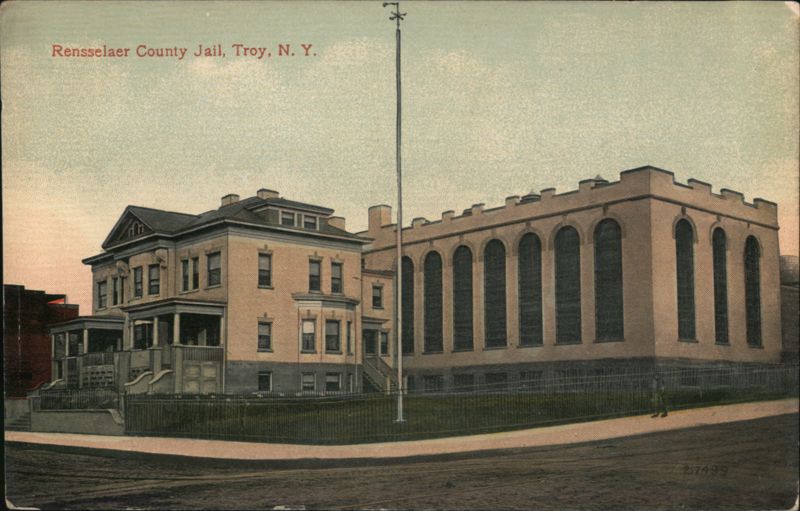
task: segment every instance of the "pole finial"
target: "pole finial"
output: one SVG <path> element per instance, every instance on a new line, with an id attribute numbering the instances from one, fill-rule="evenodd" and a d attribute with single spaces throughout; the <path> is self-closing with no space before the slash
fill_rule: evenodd
<path id="1" fill-rule="evenodd" d="M 385 2 L 382 4 L 385 9 L 388 6 L 394 6 L 395 10 L 391 14 L 389 19 L 397 22 L 397 28 L 399 29 L 400 25 L 400 21 L 403 20 L 407 13 L 403 13 L 399 12 L 399 2 Z"/>

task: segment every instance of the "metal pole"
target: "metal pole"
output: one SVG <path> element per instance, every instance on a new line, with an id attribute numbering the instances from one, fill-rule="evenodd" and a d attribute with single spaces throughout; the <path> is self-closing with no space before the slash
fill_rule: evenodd
<path id="1" fill-rule="evenodd" d="M 396 349 L 398 390 L 397 395 L 397 417 L 396 422 L 404 423 L 403 410 L 403 402 L 402 343 L 402 227 L 402 192 L 401 147 L 401 40 L 400 22 L 406 14 L 399 11 L 399 2 L 388 2 L 383 4 L 384 8 L 389 5 L 395 6 L 396 10 L 389 19 L 396 20 L 396 151 L 397 191 L 398 195 L 396 232 L 397 240 L 397 253 L 396 260 L 397 270 L 396 297 L 397 323 L 396 327 L 397 337 Z"/>

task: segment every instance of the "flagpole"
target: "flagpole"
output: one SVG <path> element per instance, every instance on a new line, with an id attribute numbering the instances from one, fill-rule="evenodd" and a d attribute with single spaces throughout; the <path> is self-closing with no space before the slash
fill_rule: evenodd
<path id="1" fill-rule="evenodd" d="M 396 151 L 397 201 L 396 246 L 397 250 L 396 259 L 397 274 L 395 308 L 397 312 L 397 322 L 396 326 L 397 340 L 396 347 L 397 369 L 397 415 L 396 422 L 400 423 L 404 422 L 403 411 L 403 398 L 402 345 L 402 265 L 402 195 L 401 146 L 401 40 L 400 22 L 407 13 L 400 13 L 399 2 L 385 2 L 382 7 L 393 5 L 396 9 L 388 19 L 396 21 Z"/>

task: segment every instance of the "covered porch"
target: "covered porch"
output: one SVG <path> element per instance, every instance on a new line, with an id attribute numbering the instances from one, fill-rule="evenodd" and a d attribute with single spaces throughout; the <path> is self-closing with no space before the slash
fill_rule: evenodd
<path id="1" fill-rule="evenodd" d="M 115 382 L 115 353 L 122 349 L 124 322 L 123 318 L 90 316 L 77 318 L 64 323 L 57 324 L 50 328 L 53 380 L 57 381 L 61 380 L 67 387 L 100 387 L 113 386 Z"/>

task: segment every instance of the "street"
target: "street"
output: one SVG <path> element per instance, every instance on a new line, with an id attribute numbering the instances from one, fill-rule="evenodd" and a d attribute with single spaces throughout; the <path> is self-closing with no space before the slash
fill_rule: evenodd
<path id="1" fill-rule="evenodd" d="M 18 444 L 6 446 L 6 495 L 14 505 L 49 509 L 270 509 L 279 506 L 312 509 L 783 509 L 795 504 L 798 479 L 798 414 L 793 414 L 750 421 L 708 426 L 570 446 L 556 446 L 401 462 L 375 461 L 367 465 L 347 461 L 334 466 L 305 461 L 277 467 L 274 463 L 211 460 L 66 452 L 57 448 Z"/>

